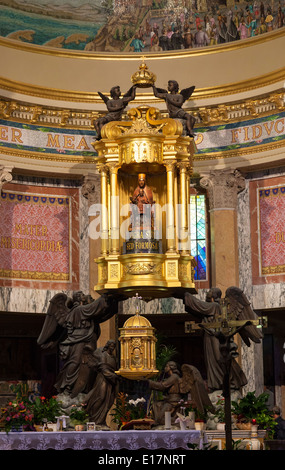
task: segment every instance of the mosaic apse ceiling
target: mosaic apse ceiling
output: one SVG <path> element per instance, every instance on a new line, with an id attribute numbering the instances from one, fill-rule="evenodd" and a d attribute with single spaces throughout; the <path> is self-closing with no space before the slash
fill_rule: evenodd
<path id="1" fill-rule="evenodd" d="M 232 2 L 229 8 L 225 0 L 63 0 L 0 0 L 0 36 L 36 45 L 82 51 L 115 52 L 157 52 L 210 46 L 246 39 L 284 26 L 284 1 L 273 0 L 269 3 L 260 1 L 248 2 Z"/>

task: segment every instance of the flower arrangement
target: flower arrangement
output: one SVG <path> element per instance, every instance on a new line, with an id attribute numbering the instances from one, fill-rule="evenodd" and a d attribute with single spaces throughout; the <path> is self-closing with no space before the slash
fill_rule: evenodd
<path id="1" fill-rule="evenodd" d="M 70 419 L 75 425 L 78 424 L 84 424 L 88 421 L 89 417 L 89 416 L 85 408 L 86 405 L 84 404 L 80 405 L 82 406 L 72 405 L 71 410 L 69 415 Z"/>
<path id="2" fill-rule="evenodd" d="M 22 426 L 26 429 L 28 429 L 32 427 L 34 415 L 33 414 L 33 409 L 28 404 L 23 401 L 14 400 L 9 402 L 5 407 L 1 408 L 1 414 L 0 419 L 2 423 L 4 423 L 5 432 L 9 432 L 11 429 L 20 430 Z"/>
<path id="3" fill-rule="evenodd" d="M 120 428 L 130 421 L 135 420 L 147 418 L 147 414 L 145 405 L 147 401 L 143 397 L 135 399 L 128 400 L 127 394 L 120 392 L 117 397 L 114 409 L 112 414 L 113 420 Z"/>
<path id="4" fill-rule="evenodd" d="M 270 439 L 273 436 L 276 423 L 269 410 L 266 404 L 269 395 L 265 392 L 256 397 L 255 392 L 248 392 L 245 396 L 238 401 L 232 402 L 232 411 L 236 418 L 237 427 L 248 424 L 249 426 L 254 425 L 258 425 L 258 427 L 267 431 L 267 435 Z"/>
<path id="5" fill-rule="evenodd" d="M 188 413 L 193 412 L 197 413 L 197 408 L 195 404 L 191 401 L 181 400 L 179 401 L 180 411 L 182 415 L 188 415 Z"/>
<path id="6" fill-rule="evenodd" d="M 57 401 L 56 397 L 47 398 L 43 396 L 39 397 L 36 397 L 32 403 L 32 407 L 34 416 L 34 424 L 42 424 L 44 419 L 48 422 L 56 423 L 56 418 L 62 414 L 61 404 Z"/>
<path id="7" fill-rule="evenodd" d="M 195 422 L 207 423 L 206 422 L 207 418 L 207 414 L 206 410 L 205 412 L 200 412 L 197 408 L 195 416 Z"/>

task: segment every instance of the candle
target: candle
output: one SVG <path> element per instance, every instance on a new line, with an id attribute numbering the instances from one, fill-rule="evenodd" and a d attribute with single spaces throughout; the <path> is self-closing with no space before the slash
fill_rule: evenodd
<path id="1" fill-rule="evenodd" d="M 165 412 L 165 429 L 171 429 L 171 412 L 167 412 L 169 411 Z"/>

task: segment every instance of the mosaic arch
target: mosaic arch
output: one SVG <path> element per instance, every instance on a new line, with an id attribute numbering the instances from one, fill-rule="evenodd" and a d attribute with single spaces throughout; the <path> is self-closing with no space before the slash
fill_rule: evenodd
<path id="1" fill-rule="evenodd" d="M 237 41 L 263 34 L 284 26 L 285 0 L 242 2 L 234 2 L 206 0 L 92 0 L 72 0 L 67 2 L 63 0 L 0 0 L 0 34 L 4 37 L 43 46 L 75 50 L 113 52 L 159 52 L 217 45 L 233 41 Z"/>

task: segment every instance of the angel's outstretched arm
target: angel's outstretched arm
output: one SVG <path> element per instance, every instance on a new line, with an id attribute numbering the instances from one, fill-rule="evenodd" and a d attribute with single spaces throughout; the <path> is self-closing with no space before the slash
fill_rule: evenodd
<path id="1" fill-rule="evenodd" d="M 161 88 L 156 88 L 155 85 L 152 85 L 153 90 L 154 94 L 154 96 L 161 99 L 165 99 L 168 93 L 167 90 L 159 89 Z"/>
<path id="2" fill-rule="evenodd" d="M 123 99 L 124 103 L 127 103 L 135 99 L 136 93 L 136 91 L 137 85 L 133 85 L 123 96 Z"/>

